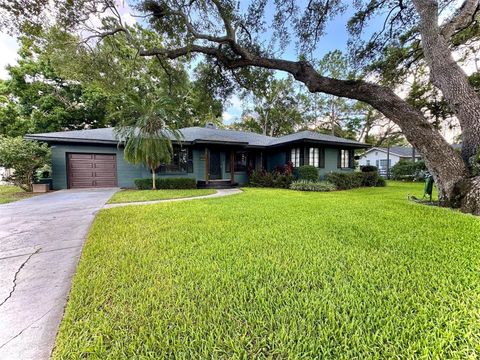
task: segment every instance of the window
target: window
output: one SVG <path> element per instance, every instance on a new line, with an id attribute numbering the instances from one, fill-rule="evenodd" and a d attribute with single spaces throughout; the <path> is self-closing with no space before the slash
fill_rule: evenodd
<path id="1" fill-rule="evenodd" d="M 243 172 L 247 171 L 247 163 L 248 159 L 247 154 L 246 152 L 235 152 L 234 157 L 234 171 L 237 172 Z M 230 172 L 230 154 L 228 151 L 226 154 L 226 172 Z"/>
<path id="2" fill-rule="evenodd" d="M 388 160 L 388 162 L 387 161 L 387 159 L 381 159 L 380 162 L 380 168 L 387 168 L 387 163 L 388 163 L 389 165 L 390 168 L 391 166 L 391 159 Z"/>
<path id="3" fill-rule="evenodd" d="M 300 161 L 300 153 L 301 149 L 299 148 L 293 148 L 291 151 L 291 155 L 290 159 L 291 163 L 292 161 L 293 167 L 297 167 L 301 166 Z"/>
<path id="4" fill-rule="evenodd" d="M 370 160 L 366 160 L 366 165 L 369 166 L 370 166 Z"/>
<path id="5" fill-rule="evenodd" d="M 340 167 L 342 168 L 346 168 L 350 167 L 350 154 L 349 150 L 341 149 L 340 152 Z"/>
<path id="6" fill-rule="evenodd" d="M 319 153 L 319 148 L 309 148 L 309 160 L 308 164 L 317 167 L 319 167 L 319 157 L 320 151 Z"/>
<path id="7" fill-rule="evenodd" d="M 192 151 L 186 148 L 174 148 L 172 156 L 171 164 L 162 164 L 156 172 L 165 173 L 172 173 L 189 172 L 193 172 L 193 157 Z"/>

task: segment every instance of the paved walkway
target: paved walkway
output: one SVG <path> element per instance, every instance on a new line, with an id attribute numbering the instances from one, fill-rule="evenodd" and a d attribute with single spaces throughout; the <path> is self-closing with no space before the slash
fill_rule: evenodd
<path id="1" fill-rule="evenodd" d="M 186 201 L 200 199 L 214 198 L 227 196 L 237 194 L 242 192 L 242 190 L 235 188 L 231 188 L 229 189 L 218 189 L 216 193 L 213 194 L 194 197 L 182 198 L 171 199 L 157 200 L 150 201 L 134 202 L 121 203 L 107 204 L 103 207 L 106 208 L 121 207 L 125 206 L 144 205 L 160 203 L 169 202 Z"/>
<path id="2" fill-rule="evenodd" d="M 63 315 L 64 308 L 84 241 L 96 213 L 118 189 L 90 189 L 86 190 L 64 190 L 23 200 L 9 204 L 0 205 L 0 360 L 31 359 L 40 360 L 49 358 L 53 347 L 58 327 Z"/>

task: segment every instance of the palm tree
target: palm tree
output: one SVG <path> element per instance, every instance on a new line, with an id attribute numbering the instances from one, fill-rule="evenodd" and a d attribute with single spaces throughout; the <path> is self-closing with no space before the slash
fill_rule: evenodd
<path id="1" fill-rule="evenodd" d="M 175 123 L 175 117 L 173 112 L 171 98 L 164 96 L 155 97 L 136 94 L 128 99 L 127 103 L 121 111 L 122 121 L 116 128 L 117 136 L 121 141 L 125 143 L 124 156 L 127 161 L 133 164 L 144 164 L 149 168 L 152 174 L 152 189 L 156 190 L 155 178 L 156 170 L 162 164 L 167 164 L 171 162 L 172 154 L 173 150 L 171 140 L 175 139 L 179 140 L 182 135 L 170 125 Z"/>

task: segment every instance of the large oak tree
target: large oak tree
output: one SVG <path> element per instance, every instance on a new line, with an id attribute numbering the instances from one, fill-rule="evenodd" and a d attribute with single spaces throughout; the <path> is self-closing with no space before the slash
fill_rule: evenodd
<path id="1" fill-rule="evenodd" d="M 467 76 L 453 59 L 452 49 L 463 38 L 476 39 L 478 28 L 479 0 L 467 0 L 442 23 L 438 20 L 441 12 L 451 10 L 454 2 L 450 0 L 360 0 L 354 2 L 358 9 L 349 24 L 352 35 L 359 39 L 369 19 L 386 13 L 385 24 L 368 42 L 352 41 L 354 52 L 363 60 L 380 56 L 387 49 L 398 47 L 409 50 L 400 56 L 407 62 L 424 61 L 428 64 L 433 84 L 441 90 L 448 105 L 458 118 L 462 131 L 463 148 L 461 157 L 430 124 L 420 111 L 406 102 L 387 86 L 359 79 L 343 79 L 328 77 L 317 71 L 307 59 L 320 41 L 327 22 L 344 11 L 351 2 L 339 0 L 314 0 L 299 2 L 294 0 L 276 1 L 260 0 L 249 3 L 231 0 L 144 0 L 136 3 L 142 23 L 156 31 L 159 39 L 157 45 L 132 40 L 131 45 L 137 47 L 139 56 L 173 60 L 199 53 L 212 60 L 225 71 L 236 73 L 246 68 L 257 67 L 288 72 L 297 80 L 305 84 L 310 92 L 318 92 L 354 99 L 368 103 L 398 125 L 410 143 L 420 151 L 436 181 L 444 206 L 458 207 L 467 212 L 480 214 L 480 178 L 471 165 L 478 153 L 480 145 L 480 99 L 467 80 Z M 89 31 L 92 38 L 102 39 L 108 36 L 130 36 L 129 26 L 125 25 L 114 1 L 84 1 L 54 1 L 59 21 L 75 30 Z M 40 3 L 51 3 L 39 0 L 25 4 L 23 0 L 0 2 L 14 17 L 4 23 L 34 26 L 42 7 Z M 278 49 L 284 48 L 293 38 L 297 44 L 300 55 L 298 62 L 278 57 Z M 85 28 L 92 13 L 112 14 L 102 24 L 101 29 Z"/>

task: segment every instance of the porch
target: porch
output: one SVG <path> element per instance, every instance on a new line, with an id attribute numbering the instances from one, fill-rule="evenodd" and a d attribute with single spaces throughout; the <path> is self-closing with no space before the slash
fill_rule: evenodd
<path id="1" fill-rule="evenodd" d="M 200 159 L 205 163 L 203 176 L 198 178 L 197 183 L 198 188 L 231 188 L 248 182 L 248 173 L 253 170 L 262 168 L 265 161 L 264 151 L 248 150 L 241 146 L 230 146 L 226 149 L 225 145 L 221 146 L 216 145 L 210 146 L 205 147 Z"/>

